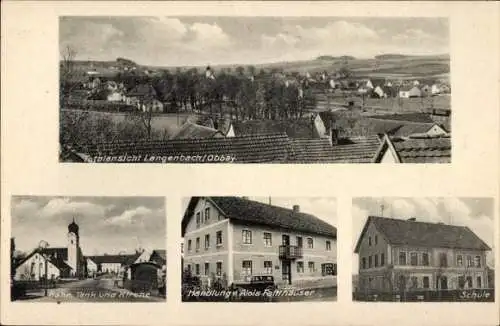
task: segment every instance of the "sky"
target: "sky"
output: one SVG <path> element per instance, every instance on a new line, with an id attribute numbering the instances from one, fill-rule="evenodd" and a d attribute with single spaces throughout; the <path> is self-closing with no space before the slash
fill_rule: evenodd
<path id="1" fill-rule="evenodd" d="M 440 222 L 460 226 L 467 226 L 487 244 L 493 249 L 487 256 L 487 262 L 490 267 L 494 267 L 494 214 L 493 200 L 490 198 L 410 198 L 389 197 L 385 198 L 353 198 L 352 215 L 353 228 L 352 249 L 353 252 L 359 236 L 368 217 L 371 215 L 402 219 L 407 219 L 411 217 L 416 217 L 417 221 L 437 223 Z M 353 253 L 353 262 L 352 267 L 355 274 L 357 273 L 359 264 L 357 255 Z"/>
<path id="2" fill-rule="evenodd" d="M 352 55 L 359 58 L 366 58 L 385 53 L 416 54 L 444 54 L 449 52 L 449 28 L 447 18 L 432 17 L 420 18 L 318 17 L 220 17 L 213 16 L 152 17 L 61 17 L 59 26 L 60 50 L 69 46 L 76 51 L 76 60 L 114 60 L 118 57 L 124 57 L 143 65 L 164 66 L 192 66 L 226 64 L 254 64 L 285 61 L 309 60 L 321 55 Z"/>
<path id="3" fill-rule="evenodd" d="M 336 227 L 337 227 L 337 204 L 335 198 L 320 197 L 256 197 L 248 196 L 249 199 L 269 204 L 269 199 L 271 198 L 271 205 L 292 209 L 294 205 L 300 205 L 300 212 L 311 214 Z M 183 211 L 187 208 L 190 198 L 183 198 Z"/>
<path id="4" fill-rule="evenodd" d="M 161 197 L 45 197 L 13 196 L 11 206 L 12 228 L 12 235 L 15 239 L 16 250 L 20 250 L 28 253 L 37 247 L 41 240 L 47 241 L 50 247 L 67 247 L 67 240 L 68 226 L 74 218 L 79 227 L 80 245 L 84 255 L 94 255 L 126 253 L 133 253 L 137 248 L 152 249 L 165 249 L 166 243 L 166 230 L 165 199 Z"/>

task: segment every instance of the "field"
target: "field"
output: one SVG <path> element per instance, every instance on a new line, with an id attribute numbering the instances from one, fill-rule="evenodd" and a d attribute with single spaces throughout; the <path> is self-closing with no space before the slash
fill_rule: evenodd
<path id="1" fill-rule="evenodd" d="M 331 59 L 316 59 L 300 61 L 270 63 L 254 65 L 257 69 L 281 69 L 287 72 L 312 73 L 325 71 L 332 72 L 336 71 L 342 67 L 346 67 L 353 72 L 355 77 L 372 77 L 401 78 L 432 77 L 447 78 L 450 71 L 450 60 L 449 55 L 433 55 L 431 56 L 393 56 L 364 59 L 354 59 L 346 60 L 337 58 Z M 117 65 L 115 61 L 76 61 L 76 69 L 83 73 L 92 68 L 101 73 L 112 75 L 119 72 L 110 67 Z M 167 66 L 144 66 L 138 65 L 138 70 L 155 69 L 167 69 L 174 71 L 177 67 Z M 220 65 L 211 67 L 216 73 L 224 68 L 229 68 L 234 69 L 240 65 Z M 196 68 L 202 71 L 205 67 L 198 66 L 196 67 L 179 67 L 183 70 L 191 68 Z M 242 64 L 241 66 L 245 67 L 249 65 Z"/>

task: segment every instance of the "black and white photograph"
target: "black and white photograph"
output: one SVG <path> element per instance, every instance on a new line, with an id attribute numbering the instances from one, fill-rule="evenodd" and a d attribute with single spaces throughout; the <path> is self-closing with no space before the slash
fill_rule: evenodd
<path id="1" fill-rule="evenodd" d="M 166 298 L 166 232 L 165 199 L 161 197 L 61 197 L 13 196 L 11 203 L 12 228 L 10 243 L 11 273 L 11 301 L 28 302 L 164 302 Z"/>
<path id="2" fill-rule="evenodd" d="M 184 215 L 182 219 L 182 301 L 187 302 L 262 302 L 337 301 L 337 253 L 336 200 L 331 198 L 241 197 L 192 197 L 183 199 Z"/>
<path id="3" fill-rule="evenodd" d="M 368 17 L 162 16 L 64 16 L 59 18 L 59 162 L 78 163 L 427 163 L 451 163 L 451 91 L 448 17 Z"/>
<path id="4" fill-rule="evenodd" d="M 386 198 L 353 198 L 352 216 L 353 226 L 353 297 L 354 301 L 433 302 L 495 302 L 494 249 L 494 203 L 492 198 L 409 198 L 390 197 Z"/>

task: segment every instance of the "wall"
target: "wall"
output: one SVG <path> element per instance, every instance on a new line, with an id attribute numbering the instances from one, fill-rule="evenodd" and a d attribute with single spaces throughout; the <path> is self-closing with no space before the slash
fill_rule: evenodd
<path id="1" fill-rule="evenodd" d="M 45 276 L 45 260 L 40 254 L 36 253 L 22 264 L 16 268 L 16 272 L 14 278 L 16 280 L 27 280 L 25 279 L 39 280 L 41 276 Z M 51 263 L 48 263 L 47 268 L 47 273 L 49 278 L 52 278 L 52 275 L 55 278 L 60 277 L 60 270 Z M 34 262 L 33 270 L 30 268 Z"/>
<path id="2" fill-rule="evenodd" d="M 113 272 L 117 274 L 120 272 L 121 267 L 121 263 L 102 263 L 101 266 L 101 270 L 102 272 L 106 272 L 108 273 Z"/>
<path id="3" fill-rule="evenodd" d="M 290 235 L 290 245 L 297 245 L 297 236 L 301 236 L 303 240 L 303 258 L 296 259 L 291 261 L 292 283 L 298 280 L 313 279 L 322 278 L 321 263 L 337 263 L 337 251 L 336 240 L 322 236 L 296 232 L 263 226 L 237 224 L 231 223 L 233 231 L 233 255 L 234 259 L 233 263 L 234 269 L 233 274 L 235 282 L 243 280 L 242 269 L 242 261 L 247 260 L 252 260 L 252 274 L 257 275 L 264 273 L 264 261 L 272 261 L 273 270 L 272 274 L 277 282 L 282 280 L 282 266 L 279 257 L 279 247 L 282 243 L 282 235 Z M 248 230 L 252 231 L 252 244 L 243 244 L 242 230 Z M 264 240 L 264 233 L 271 233 L 272 237 L 272 246 L 266 246 Z M 297 262 L 301 260 L 304 264 L 304 272 L 299 274 L 297 271 Z M 310 273 L 308 270 L 308 261 L 315 262 L 315 272 Z M 307 249 L 307 237 L 313 237 L 313 249 Z M 326 251 L 326 242 L 328 239 L 331 244 L 331 250 Z"/>

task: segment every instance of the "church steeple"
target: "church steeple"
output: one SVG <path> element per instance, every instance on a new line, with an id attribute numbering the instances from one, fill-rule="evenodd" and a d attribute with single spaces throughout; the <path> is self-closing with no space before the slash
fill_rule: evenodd
<path id="1" fill-rule="evenodd" d="M 73 219 L 72 223 L 68 225 L 68 231 L 69 233 L 73 233 L 78 236 L 79 228 L 79 227 L 75 222 L 74 216 Z"/>

